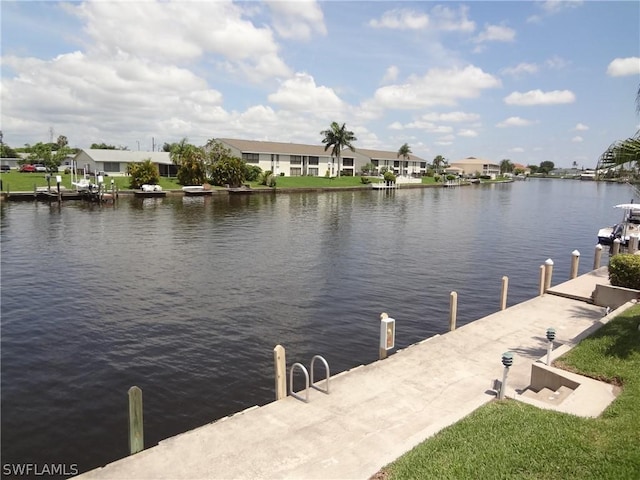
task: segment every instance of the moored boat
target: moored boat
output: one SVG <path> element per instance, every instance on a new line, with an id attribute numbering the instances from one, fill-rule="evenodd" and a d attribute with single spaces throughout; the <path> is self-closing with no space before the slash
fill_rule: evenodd
<path id="1" fill-rule="evenodd" d="M 631 236 L 640 236 L 640 204 L 629 203 L 616 205 L 614 208 L 618 208 L 623 210 L 623 217 L 621 222 L 612 226 L 601 228 L 598 232 L 598 243 L 605 245 L 612 245 L 615 239 L 619 239 L 621 244 L 627 246 Z"/>

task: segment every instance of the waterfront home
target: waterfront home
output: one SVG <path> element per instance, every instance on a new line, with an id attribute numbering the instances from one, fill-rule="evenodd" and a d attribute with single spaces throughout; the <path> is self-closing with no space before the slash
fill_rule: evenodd
<path id="1" fill-rule="evenodd" d="M 356 160 L 356 164 L 360 166 L 371 164 L 374 166 L 375 173 L 379 173 L 384 169 L 391 171 L 396 175 L 404 176 L 421 177 L 426 174 L 427 166 L 427 162 L 423 159 L 415 155 L 411 154 L 406 158 L 398 156 L 398 152 L 356 148 L 355 152 L 349 152 L 349 154 L 354 155 Z"/>
<path id="2" fill-rule="evenodd" d="M 81 169 L 86 172 L 102 172 L 111 176 L 121 176 L 126 175 L 128 163 L 141 163 L 149 160 L 157 166 L 160 176 L 170 177 L 176 175 L 178 166 L 174 165 L 168 152 L 159 152 L 137 151 L 105 149 L 83 149 L 75 155 L 74 160 L 76 168 Z"/>
<path id="3" fill-rule="evenodd" d="M 450 162 L 448 167 L 455 167 L 461 170 L 463 175 L 468 176 L 481 176 L 479 175 L 489 176 L 493 178 L 497 177 L 500 173 L 500 164 L 490 160 L 474 157 L 471 156 L 460 160 Z"/>

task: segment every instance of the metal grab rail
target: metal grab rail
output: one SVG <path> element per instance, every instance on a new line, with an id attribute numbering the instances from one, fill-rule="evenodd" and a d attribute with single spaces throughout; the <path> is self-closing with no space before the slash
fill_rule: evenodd
<path id="1" fill-rule="evenodd" d="M 290 387 L 290 393 L 293 397 L 308 403 L 309 399 L 309 375 L 306 367 L 300 363 L 295 363 L 291 366 L 289 379 Z M 296 367 L 299 367 L 303 372 L 305 376 L 305 399 L 293 391 L 293 374 Z"/>
<path id="2" fill-rule="evenodd" d="M 324 393 L 329 394 L 329 387 L 330 371 L 328 363 L 325 358 L 319 355 L 316 355 L 312 358 L 310 367 L 311 373 L 311 387 L 316 389 Z M 326 389 L 321 388 L 314 383 L 314 364 L 317 359 L 321 361 L 324 365 L 326 370 Z"/>

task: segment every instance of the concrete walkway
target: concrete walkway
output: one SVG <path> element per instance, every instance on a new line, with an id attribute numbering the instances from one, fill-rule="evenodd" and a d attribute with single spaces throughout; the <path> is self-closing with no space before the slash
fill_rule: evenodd
<path id="1" fill-rule="evenodd" d="M 506 351 L 514 352 L 514 363 L 509 373 L 507 395 L 512 397 L 529 385 L 532 363 L 546 354 L 546 328 L 555 327 L 557 343 L 572 346 L 585 335 L 603 324 L 603 308 L 572 298 L 546 294 L 476 321 L 447 334 L 437 336 L 390 355 L 387 359 L 353 369 L 331 378 L 330 395 L 311 389 L 309 404 L 291 397 L 243 412 L 166 440 L 138 454 L 81 475 L 81 479 L 366 479 L 422 441 L 495 398 L 493 380 L 502 378 L 501 354 Z M 594 289 L 587 275 L 575 279 L 576 293 Z M 625 306 L 611 313 L 607 318 L 617 315 Z M 570 281 L 562 287 L 571 290 Z"/>

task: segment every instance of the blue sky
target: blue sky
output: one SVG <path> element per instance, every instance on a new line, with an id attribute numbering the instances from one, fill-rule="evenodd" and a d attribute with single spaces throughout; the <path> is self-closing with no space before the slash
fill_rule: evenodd
<path id="1" fill-rule="evenodd" d="M 333 121 L 345 122 L 358 138 L 355 147 L 396 151 L 406 142 L 414 154 L 430 161 L 439 154 L 452 161 L 471 156 L 533 165 L 549 159 L 559 166 L 595 167 L 599 156 L 612 142 L 633 136 L 640 126 L 635 103 L 640 81 L 640 2 L 545 1 L 491 2 L 275 1 L 271 2 L 179 1 L 1 2 L 2 52 L 1 124 L 5 143 L 17 147 L 67 136 L 72 147 L 88 148 L 91 143 L 106 143 L 143 151 L 185 138 L 199 146 L 209 139 L 223 137 L 320 144 L 320 132 Z"/>

